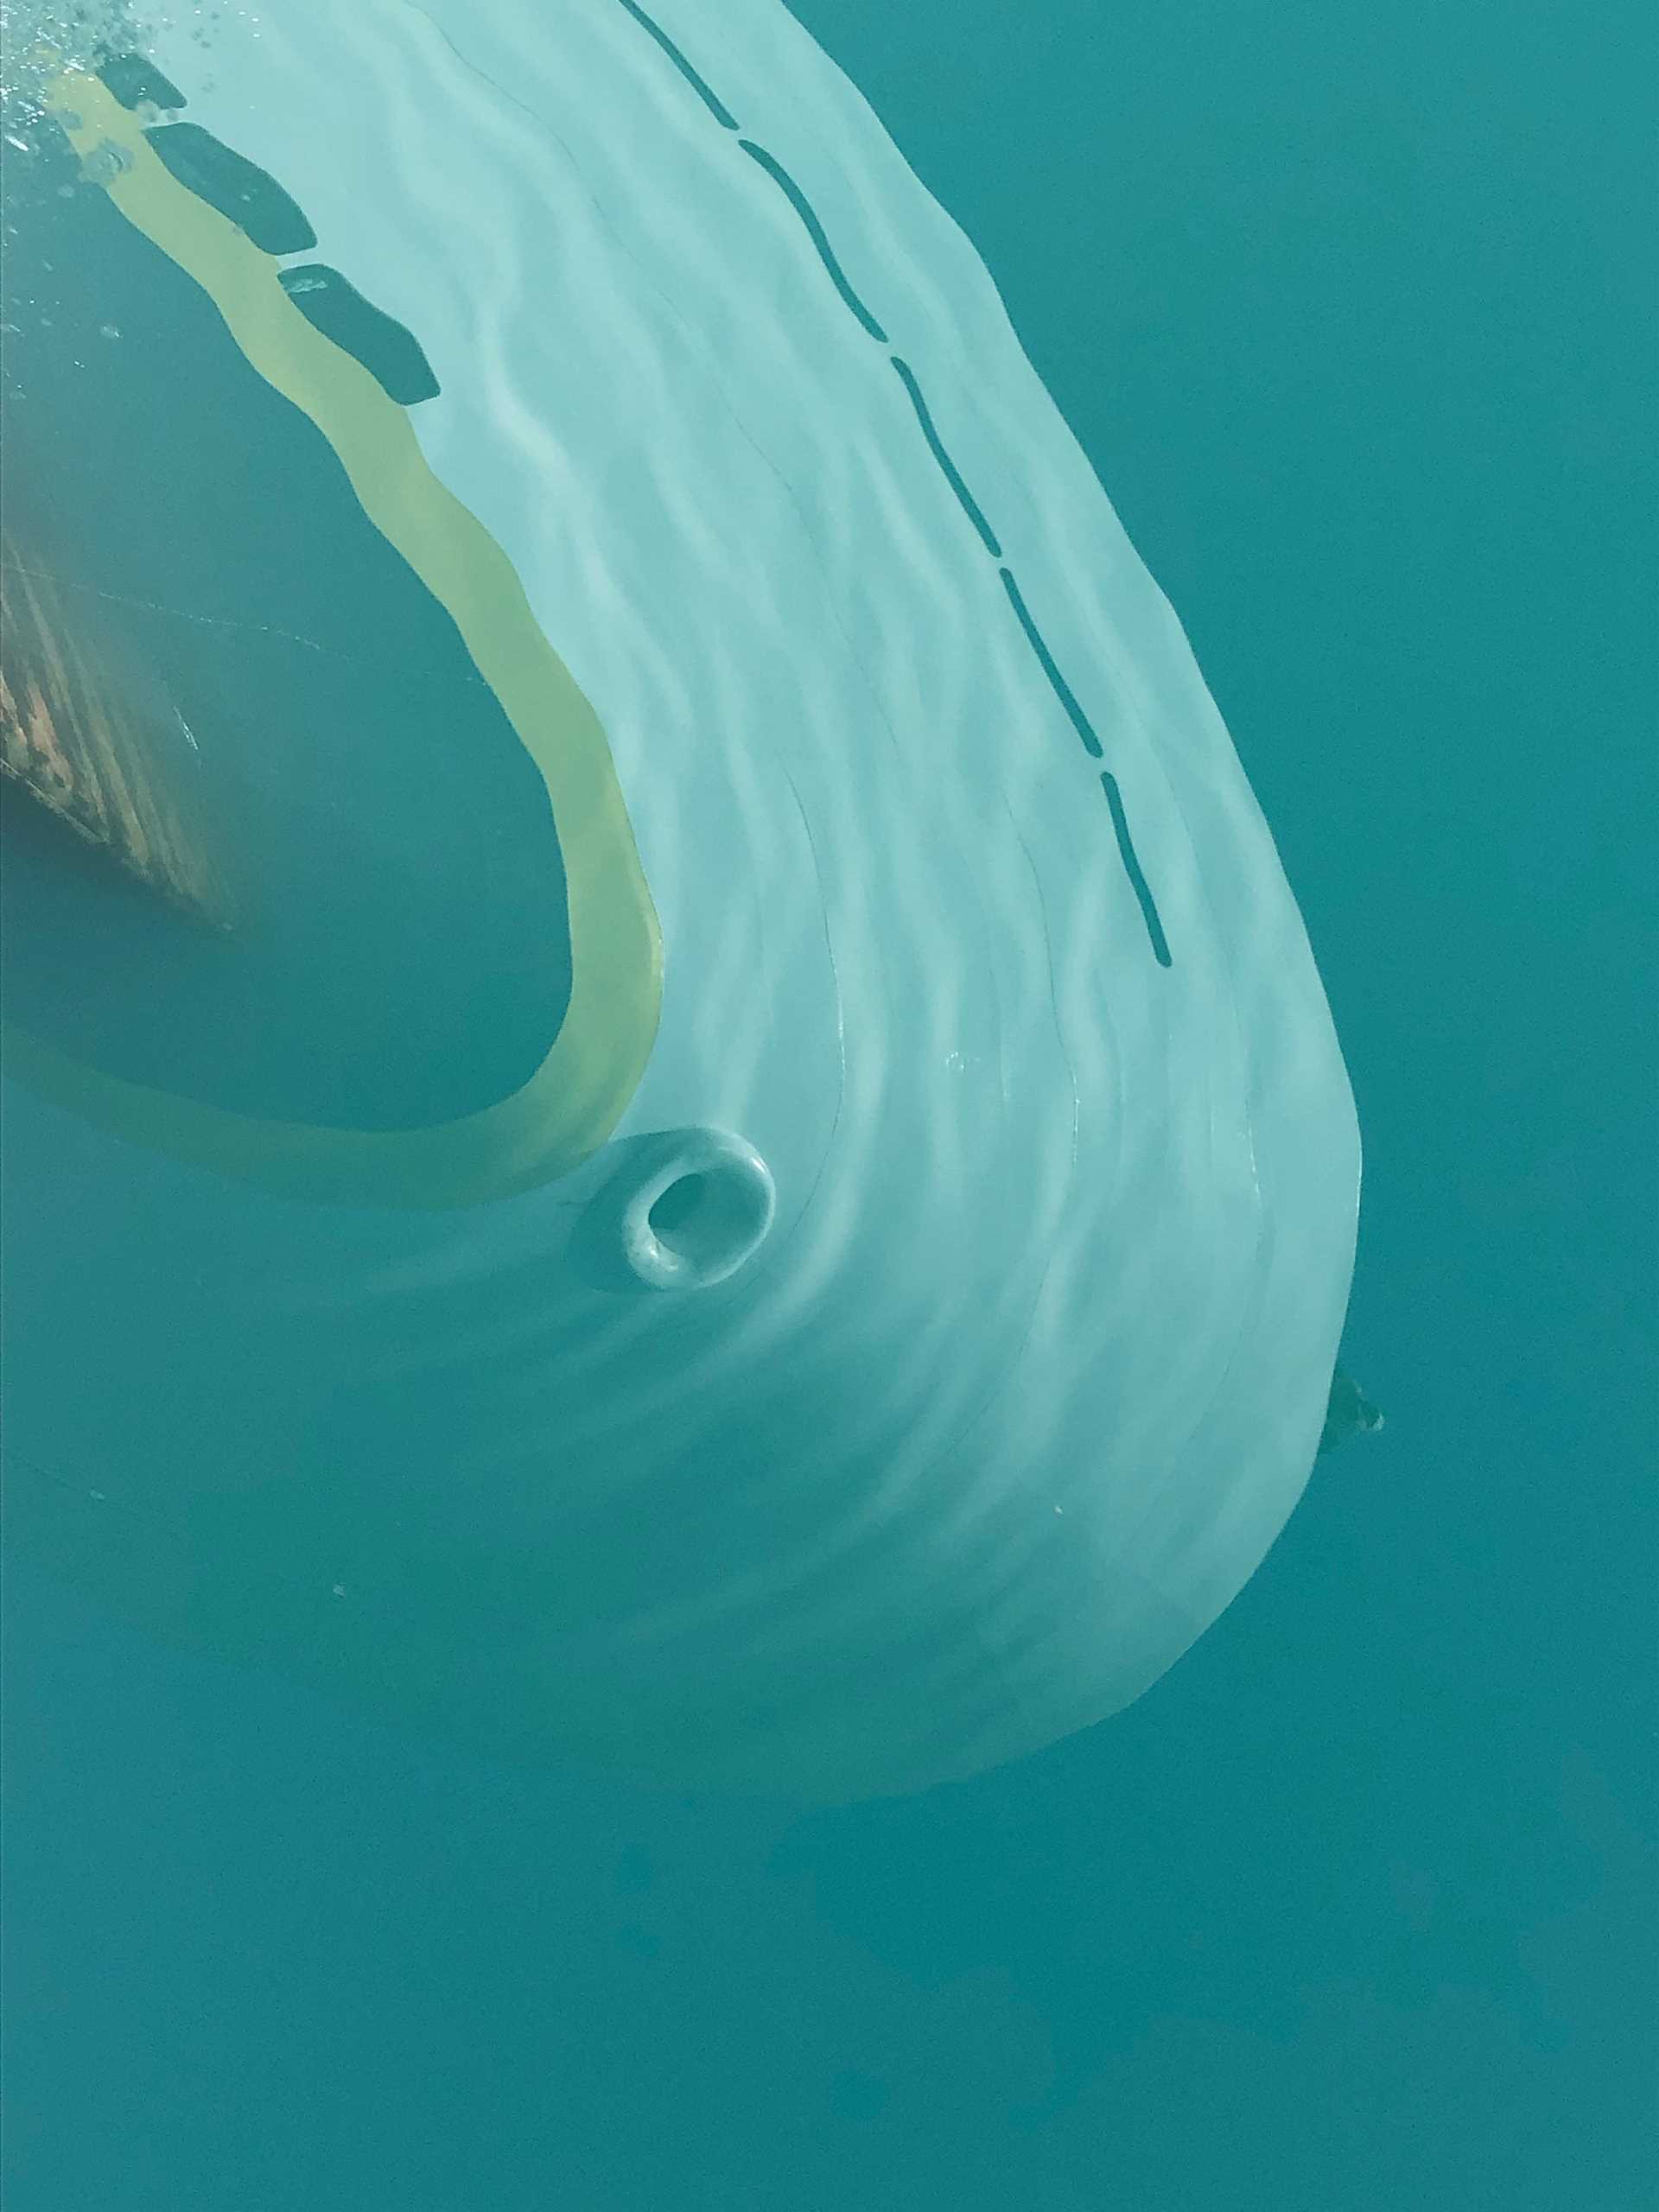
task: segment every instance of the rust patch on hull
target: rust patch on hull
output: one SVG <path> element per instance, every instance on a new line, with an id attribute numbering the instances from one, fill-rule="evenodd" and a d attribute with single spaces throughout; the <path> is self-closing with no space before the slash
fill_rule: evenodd
<path id="1" fill-rule="evenodd" d="M 213 857 L 201 805 L 190 789 L 195 738 L 168 697 L 164 683 L 94 607 L 76 603 L 92 595 L 63 587 L 9 536 L 0 537 L 0 774 L 10 791 L 26 793 L 76 835 L 176 909 L 204 925 L 224 931 L 232 925 L 229 887 Z"/>

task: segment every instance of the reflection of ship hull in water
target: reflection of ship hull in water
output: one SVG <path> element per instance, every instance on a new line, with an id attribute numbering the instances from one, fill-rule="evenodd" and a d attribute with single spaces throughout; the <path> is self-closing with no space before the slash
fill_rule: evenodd
<path id="1" fill-rule="evenodd" d="M 7 537 L 0 538 L 0 772 L 9 791 L 23 790 L 65 825 L 174 906 L 201 923 L 223 930 L 231 925 L 227 887 L 212 859 L 199 796 L 191 789 L 199 773 L 194 736 L 167 697 L 162 681 L 99 617 L 91 594 L 66 588 Z"/>

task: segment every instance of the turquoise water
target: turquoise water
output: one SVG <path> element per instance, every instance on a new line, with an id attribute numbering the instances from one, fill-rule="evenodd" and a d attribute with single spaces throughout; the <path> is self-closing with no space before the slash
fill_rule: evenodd
<path id="1" fill-rule="evenodd" d="M 262 1677 L 165 1654 L 50 1584 L 13 1576 L 10 1802 L 13 2202 L 153 2205 L 1319 2207 L 1638 2205 L 1649 2202 L 1651 1677 L 1652 906 L 1640 859 L 1653 805 L 1647 360 L 1630 333 L 1652 289 L 1637 203 L 1638 118 L 1622 104 L 1643 28 L 1541 12 L 1099 20 L 1053 10 L 1016 31 L 990 10 L 889 18 L 798 10 L 988 264 L 1023 343 L 1194 642 L 1306 914 L 1357 1096 L 1368 1170 L 1346 1357 L 1389 1413 L 1388 1430 L 1328 1461 L 1244 1595 L 1140 1704 L 1033 1759 L 921 1799 L 804 1817 L 521 1775 L 409 1743 Z"/>

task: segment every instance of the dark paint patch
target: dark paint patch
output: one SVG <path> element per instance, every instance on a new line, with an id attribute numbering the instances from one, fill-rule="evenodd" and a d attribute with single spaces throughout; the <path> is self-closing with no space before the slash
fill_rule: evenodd
<path id="1" fill-rule="evenodd" d="M 278 275 L 282 287 L 313 327 L 354 358 L 374 376 L 390 397 L 405 406 L 436 397 L 441 388 L 421 346 L 407 327 L 366 300 L 340 271 L 318 262 L 283 269 Z"/>
<path id="2" fill-rule="evenodd" d="M 174 178 L 239 227 L 256 246 L 274 256 L 312 250 L 318 243 L 314 229 L 295 200 L 269 174 L 194 124 L 175 123 L 152 127 L 143 135 Z"/>
<path id="3" fill-rule="evenodd" d="M 910 397 L 930 449 L 992 558 L 1001 560 L 1002 549 L 939 438 L 917 380 L 907 364 L 895 353 L 890 358 Z"/>
<path id="4" fill-rule="evenodd" d="M 804 226 L 825 269 L 842 300 L 868 334 L 882 344 L 887 343 L 887 334 L 854 290 L 841 267 L 818 217 L 800 188 L 772 156 L 753 142 L 745 137 L 739 142 L 745 152 L 776 182 Z"/>
<path id="5" fill-rule="evenodd" d="M 1103 750 L 1090 721 L 1058 669 L 1028 611 L 1011 570 L 1005 566 L 999 571 L 1007 593 L 1021 626 L 1050 683 L 1084 747 L 1091 757 L 1100 758 Z"/>
<path id="6" fill-rule="evenodd" d="M 1103 770 L 1101 779 L 1108 802 L 1122 862 L 1137 899 L 1154 956 L 1160 966 L 1171 967 L 1172 958 L 1155 902 L 1135 853 L 1117 781 L 1110 772 Z"/>
<path id="7" fill-rule="evenodd" d="M 142 56 L 130 53 L 109 56 L 98 69 L 98 76 L 118 101 L 130 112 L 148 103 L 163 110 L 179 110 L 188 104 L 182 92 L 153 64 Z"/>
<path id="8" fill-rule="evenodd" d="M 633 0 L 620 0 L 627 13 L 644 29 L 722 126 L 734 131 L 738 127 L 734 118 L 660 26 Z"/>

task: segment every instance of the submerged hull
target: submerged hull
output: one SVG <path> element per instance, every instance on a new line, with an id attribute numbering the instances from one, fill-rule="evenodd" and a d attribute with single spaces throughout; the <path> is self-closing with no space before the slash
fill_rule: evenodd
<path id="1" fill-rule="evenodd" d="M 527 46 L 505 7 L 290 4 L 149 57 L 226 163 L 117 78 L 59 81 L 50 121 L 105 226 L 83 268 L 89 305 L 117 263 L 168 308 L 145 342 L 221 364 L 223 449 L 294 435 L 293 528 L 260 593 L 319 571 L 349 509 L 428 593 L 348 613 L 368 553 L 286 619 L 296 666 L 375 671 L 349 721 L 320 706 L 309 782 L 245 734 L 233 677 L 264 617 L 180 573 L 174 611 L 226 624 L 213 732 L 272 915 L 326 876 L 270 859 L 357 824 L 330 930 L 192 983 L 168 1066 L 114 1001 L 96 1031 L 12 1039 L 9 1440 L 16 1538 L 155 1624 L 515 1755 L 572 1755 L 658 1777 L 839 1798 L 922 1786 L 1028 1751 L 1137 1696 L 1234 1597 L 1291 1512 L 1318 1446 L 1352 1268 L 1360 1160 L 1351 1094 L 1300 915 L 1191 649 L 1020 350 L 984 269 L 847 83 L 773 0 L 699 15 L 569 0 Z M 465 715 L 374 706 L 442 637 Z M 94 1381 L 66 1415 L 54 1368 L 71 1285 Z M 413 741 L 437 802 L 386 815 Z M 257 1033 L 197 1017 L 219 989 L 264 1009 Z M 425 882 L 454 885 L 454 919 L 419 935 Z M 349 809 L 314 799 L 347 760 L 359 776 Z"/>

